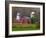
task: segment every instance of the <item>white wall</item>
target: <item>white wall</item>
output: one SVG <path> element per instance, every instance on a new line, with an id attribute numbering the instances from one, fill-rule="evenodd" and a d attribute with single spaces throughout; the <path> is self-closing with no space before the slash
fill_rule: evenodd
<path id="1" fill-rule="evenodd" d="M 5 9 L 5 0 L 0 0 L 0 38 L 5 38 L 4 36 L 5 36 L 5 10 L 4 9 Z M 45 38 L 46 37 L 46 35 L 45 36 L 30 36 L 30 37 L 18 37 L 18 38 Z M 32 2 L 45 2 L 45 0 L 19 0 L 19 1 L 29 1 L 29 2 L 32 1 Z M 46 19 L 46 17 L 45 18 Z M 46 14 L 46 13 L 45 13 Z M 46 16 L 46 15 L 45 16 Z M 46 20 L 45 21 L 46 21 Z M 45 26 L 46 27 L 46 26 Z M 46 29 L 46 28 L 45 29 Z M 15 37 L 14 38 L 15 38 Z"/>

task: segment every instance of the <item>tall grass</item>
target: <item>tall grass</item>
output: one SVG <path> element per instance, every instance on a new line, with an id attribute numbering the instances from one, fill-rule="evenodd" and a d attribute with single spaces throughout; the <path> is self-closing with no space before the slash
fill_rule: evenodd
<path id="1" fill-rule="evenodd" d="M 40 25 L 38 24 L 22 24 L 14 23 L 16 24 L 12 24 L 12 31 L 19 31 L 30 30 L 36 30 L 40 29 Z"/>

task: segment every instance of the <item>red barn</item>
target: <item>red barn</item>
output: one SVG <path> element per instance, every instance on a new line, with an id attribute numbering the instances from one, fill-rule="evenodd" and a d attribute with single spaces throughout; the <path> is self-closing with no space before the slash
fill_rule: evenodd
<path id="1" fill-rule="evenodd" d="M 22 17 L 18 20 L 16 20 L 16 23 L 26 24 L 24 23 L 28 24 L 31 23 L 31 19 L 28 17 L 24 16 Z"/>

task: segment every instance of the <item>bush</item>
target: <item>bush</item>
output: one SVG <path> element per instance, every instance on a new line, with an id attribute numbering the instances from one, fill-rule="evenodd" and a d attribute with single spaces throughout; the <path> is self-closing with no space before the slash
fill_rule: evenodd
<path id="1" fill-rule="evenodd" d="M 35 16 L 31 18 L 33 24 L 34 23 L 39 23 L 40 22 L 39 17 L 36 16 L 35 18 Z"/>

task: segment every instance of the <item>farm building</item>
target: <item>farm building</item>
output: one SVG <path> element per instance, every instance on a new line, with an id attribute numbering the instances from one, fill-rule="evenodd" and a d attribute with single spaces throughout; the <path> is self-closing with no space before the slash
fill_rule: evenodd
<path id="1" fill-rule="evenodd" d="M 22 23 L 20 24 L 27 23 L 31 23 L 31 19 L 29 17 L 25 16 L 20 16 L 19 12 L 18 14 L 17 12 L 16 23 Z"/>

